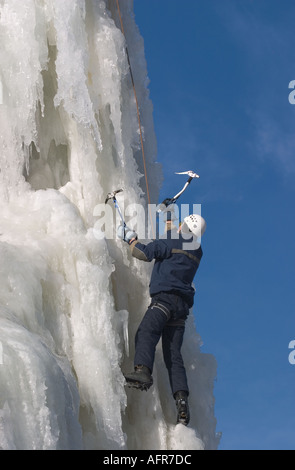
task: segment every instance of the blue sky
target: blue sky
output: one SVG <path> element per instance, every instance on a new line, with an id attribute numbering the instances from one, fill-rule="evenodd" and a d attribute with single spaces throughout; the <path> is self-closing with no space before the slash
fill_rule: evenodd
<path id="1" fill-rule="evenodd" d="M 289 342 L 295 339 L 295 253 L 294 242 L 295 228 L 294 213 L 295 191 L 295 106 L 289 103 L 289 82 L 295 79 L 295 2 L 289 0 L 134 0 L 135 19 L 144 40 L 149 80 L 150 97 L 154 107 L 154 122 L 158 148 L 157 160 L 163 165 L 164 180 L 159 200 L 172 197 L 186 181 L 175 171 L 194 170 L 202 177 L 191 184 L 178 202 L 185 204 L 201 203 L 208 230 L 203 239 L 204 256 L 196 279 L 197 297 L 194 309 L 198 331 L 204 343 L 201 351 L 215 355 L 218 365 L 215 388 L 217 431 L 223 432 L 219 449 L 295 449 L 294 404 L 295 366 L 289 363 Z"/>

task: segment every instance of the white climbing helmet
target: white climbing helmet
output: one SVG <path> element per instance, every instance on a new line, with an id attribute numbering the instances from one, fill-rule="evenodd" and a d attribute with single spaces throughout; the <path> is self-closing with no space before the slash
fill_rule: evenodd
<path id="1" fill-rule="evenodd" d="M 195 236 L 200 237 L 203 235 L 206 229 L 206 223 L 205 219 L 201 216 L 197 214 L 192 214 L 184 218 L 184 222 L 182 225 L 182 230 L 185 234 L 186 233 L 192 232 Z"/>

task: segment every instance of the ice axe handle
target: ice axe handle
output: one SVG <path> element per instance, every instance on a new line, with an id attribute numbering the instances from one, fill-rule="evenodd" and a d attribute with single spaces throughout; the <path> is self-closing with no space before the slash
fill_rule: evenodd
<path id="1" fill-rule="evenodd" d="M 167 207 L 172 204 L 174 203 L 174 198 L 166 198 L 162 203 L 161 205 L 165 205 L 165 207 Z"/>
<path id="2" fill-rule="evenodd" d="M 110 193 L 109 192 L 105 201 L 105 204 L 107 204 L 110 199 L 112 199 L 115 206 L 119 214 L 124 227 L 126 227 L 126 223 L 125 222 L 119 205 L 115 196 L 117 193 L 122 191 L 124 190 L 121 189 L 114 191 Z"/>
<path id="3" fill-rule="evenodd" d="M 114 196 L 113 200 L 115 207 L 118 211 L 120 217 L 124 227 L 126 227 L 126 224 L 123 217 L 120 207 L 115 197 Z"/>
<path id="4" fill-rule="evenodd" d="M 189 177 L 181 191 L 178 193 L 172 198 L 167 198 L 159 205 L 159 209 L 158 212 L 162 211 L 163 210 L 163 206 L 167 207 L 170 205 L 175 203 L 176 201 L 185 190 L 191 182 L 194 177 L 199 177 L 198 175 L 194 174 L 191 176 L 189 176 Z M 187 173 L 186 171 L 185 173 Z"/>

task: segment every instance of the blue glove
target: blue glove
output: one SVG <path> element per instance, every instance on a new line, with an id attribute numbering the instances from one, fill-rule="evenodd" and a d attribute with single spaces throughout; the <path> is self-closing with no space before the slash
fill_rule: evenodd
<path id="1" fill-rule="evenodd" d="M 137 239 L 137 234 L 132 230 L 129 227 L 120 225 L 118 228 L 117 233 L 118 237 L 120 238 L 129 244 L 132 239 Z"/>

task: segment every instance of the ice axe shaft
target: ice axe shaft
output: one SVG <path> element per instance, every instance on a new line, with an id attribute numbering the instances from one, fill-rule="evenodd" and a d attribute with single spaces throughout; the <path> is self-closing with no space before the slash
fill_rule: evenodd
<path id="1" fill-rule="evenodd" d="M 116 198 L 116 194 L 123 191 L 123 189 L 119 189 L 109 193 L 108 194 L 106 198 L 105 203 L 106 205 L 110 199 L 112 199 L 114 203 L 116 209 L 117 209 L 124 226 L 125 228 L 126 224 L 123 217 L 121 210 Z"/>
<path id="2" fill-rule="evenodd" d="M 183 172 L 178 172 L 175 174 L 185 174 L 189 176 L 189 177 L 182 189 L 172 198 L 166 198 L 159 206 L 158 212 L 162 211 L 170 205 L 174 203 L 187 188 L 191 182 L 194 178 L 199 178 L 199 175 L 191 171 L 187 171 Z"/>

